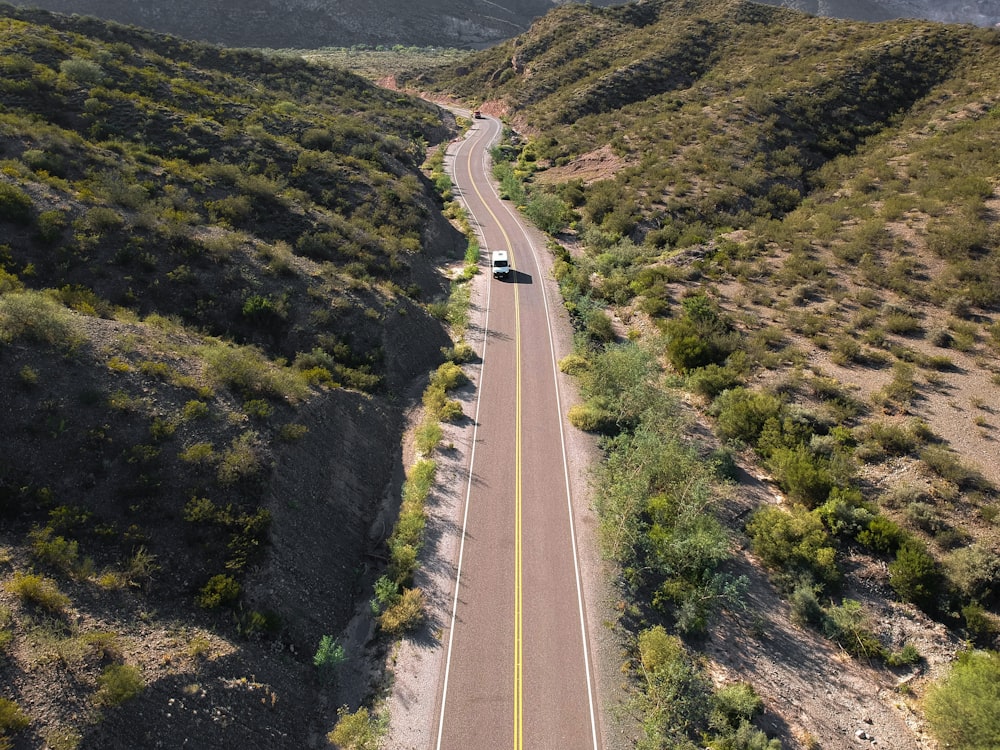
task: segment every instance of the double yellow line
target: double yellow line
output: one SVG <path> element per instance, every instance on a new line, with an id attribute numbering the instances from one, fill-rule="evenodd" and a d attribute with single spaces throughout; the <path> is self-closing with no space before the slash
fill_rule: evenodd
<path id="1" fill-rule="evenodd" d="M 515 360 L 516 364 L 515 451 L 515 596 L 514 677 L 514 750 L 521 750 L 523 746 L 523 664 L 522 549 L 522 503 L 521 474 L 522 460 L 521 355 L 520 334 L 521 330 L 518 288 L 515 283 Z"/>
<path id="2" fill-rule="evenodd" d="M 523 750 L 523 621 L 522 572 L 522 414 L 521 395 L 522 391 L 521 334 L 519 296 L 513 247 L 508 234 L 480 191 L 478 186 L 473 182 L 473 189 L 502 234 L 508 250 L 511 270 L 514 274 L 515 334 L 515 489 L 514 494 L 515 512 L 514 597 L 514 722 L 513 750 Z M 472 154 L 471 149 L 468 158 L 470 175 Z"/>

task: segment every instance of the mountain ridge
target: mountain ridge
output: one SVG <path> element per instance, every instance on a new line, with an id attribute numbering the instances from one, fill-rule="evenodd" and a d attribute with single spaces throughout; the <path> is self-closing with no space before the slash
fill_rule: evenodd
<path id="1" fill-rule="evenodd" d="M 451 0 L 423 0 L 419 3 L 376 0 L 359 7 L 345 0 L 250 0 L 246 2 L 179 0 L 168 7 L 134 0 L 34 0 L 17 4 L 70 14 L 85 14 L 192 39 L 231 46 L 299 49 L 361 45 L 405 45 L 458 47 L 478 49 L 492 45 L 527 31 L 532 22 L 560 4 L 557 0 L 515 0 L 502 4 L 479 0 L 470 3 Z M 979 0 L 973 9 L 960 0 L 942 5 L 942 0 L 762 0 L 771 5 L 787 7 L 816 15 L 870 21 L 884 21 L 899 18 L 914 18 L 989 26 L 1000 24 L 1000 11 L 987 0 Z M 617 4 L 603 0 L 587 5 L 602 6 Z"/>

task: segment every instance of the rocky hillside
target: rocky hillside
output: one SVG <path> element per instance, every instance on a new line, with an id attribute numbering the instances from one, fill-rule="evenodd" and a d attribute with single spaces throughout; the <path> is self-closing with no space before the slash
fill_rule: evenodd
<path id="1" fill-rule="evenodd" d="M 465 251 L 465 242 L 441 216 L 439 199 L 420 169 L 426 146 L 451 137 L 435 107 L 370 85 L 353 75 L 297 60 L 221 50 L 118 26 L 2 7 L 0 11 L 0 583 L 0 747 L 30 748 L 197 746 L 306 747 L 329 730 L 336 715 L 312 659 L 322 635 L 339 635 L 385 554 L 379 547 L 400 479 L 402 411 L 448 342 L 443 325 L 426 310 L 447 288 L 434 266 Z"/>

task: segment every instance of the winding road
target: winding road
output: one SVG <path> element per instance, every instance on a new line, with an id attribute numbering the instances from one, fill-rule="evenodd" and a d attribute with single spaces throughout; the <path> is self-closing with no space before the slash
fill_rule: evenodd
<path id="1" fill-rule="evenodd" d="M 475 120 L 473 129 L 452 154 L 452 179 L 482 242 L 484 259 L 495 249 L 509 250 L 513 271 L 508 279 L 488 279 L 481 368 L 473 440 L 461 523 L 462 528 L 450 616 L 441 635 L 445 648 L 436 713 L 435 750 L 537 749 L 599 750 L 601 743 L 595 681 L 573 515 L 572 490 L 550 305 L 537 260 L 545 248 L 536 246 L 515 209 L 498 197 L 490 175 L 489 149 L 499 138 L 501 123 L 489 117 Z"/>

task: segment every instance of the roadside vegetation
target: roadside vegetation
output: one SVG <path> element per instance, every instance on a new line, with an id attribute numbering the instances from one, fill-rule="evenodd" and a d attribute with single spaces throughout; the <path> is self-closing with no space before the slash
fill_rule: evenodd
<path id="1" fill-rule="evenodd" d="M 561 364 L 579 378 L 583 399 L 568 415 L 575 426 L 601 435 L 606 454 L 595 492 L 606 548 L 620 569 L 626 626 L 634 638 L 635 709 L 648 747 L 756 747 L 766 739 L 734 738 L 741 720 L 713 736 L 710 690 L 695 678 L 705 664 L 698 638 L 727 607 L 739 612 L 742 581 L 727 571 L 734 540 L 769 570 L 795 621 L 821 633 L 862 662 L 941 679 L 948 669 L 892 630 L 894 616 L 945 625 L 957 638 L 994 655 L 1000 633 L 1000 541 L 996 468 L 982 458 L 996 454 L 992 403 L 1000 385 L 1000 241 L 995 220 L 1000 158 L 994 139 L 998 112 L 984 92 L 1000 88 L 1000 39 L 994 31 L 907 21 L 873 25 L 818 19 L 754 4 L 705 1 L 678 11 L 669 3 L 557 9 L 516 40 L 478 54 L 450 71 L 414 74 L 407 85 L 441 90 L 502 108 L 516 126 L 493 152 L 501 191 L 553 237 L 554 271 L 577 331 L 577 351 Z M 966 663 L 995 691 L 987 657 L 967 656 L 947 681 L 907 680 L 906 701 L 926 715 L 940 738 L 975 737 L 973 712 L 951 716 L 961 729 L 941 725 L 944 686 L 962 681 Z M 765 475 L 781 499 L 734 518 L 726 506 L 743 466 Z M 662 659 L 681 683 L 661 682 L 650 666 Z M 691 437 L 697 424 L 711 425 L 714 449 Z M 692 713 L 652 717 L 667 704 Z M 987 746 L 966 738 L 957 747 Z"/>

